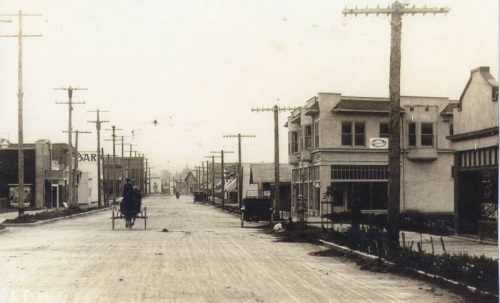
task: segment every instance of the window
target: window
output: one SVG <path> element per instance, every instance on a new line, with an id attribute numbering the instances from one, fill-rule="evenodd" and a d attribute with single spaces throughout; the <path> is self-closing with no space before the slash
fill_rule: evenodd
<path id="1" fill-rule="evenodd" d="M 355 125 L 355 146 L 365 146 L 365 127 L 364 123 L 360 122 L 356 122 Z"/>
<path id="2" fill-rule="evenodd" d="M 379 124 L 379 137 L 382 138 L 389 138 L 389 123 L 383 122 Z"/>
<path id="3" fill-rule="evenodd" d="M 313 128 L 314 136 L 314 143 L 313 147 L 316 148 L 320 147 L 319 146 L 319 122 L 315 122 L 313 125 L 314 129 Z"/>
<path id="4" fill-rule="evenodd" d="M 292 132 L 291 131 L 290 137 L 291 135 L 290 142 L 290 152 L 291 154 L 299 152 L 298 151 L 298 132 L 296 131 Z"/>
<path id="5" fill-rule="evenodd" d="M 453 123 L 450 123 L 449 128 L 449 135 L 453 135 L 454 133 Z"/>
<path id="6" fill-rule="evenodd" d="M 416 124 L 414 123 L 409 123 L 408 126 L 408 146 L 416 146 Z"/>
<path id="7" fill-rule="evenodd" d="M 312 145 L 312 129 L 311 125 L 305 125 L 304 128 L 304 148 L 307 149 L 311 149 Z"/>
<path id="8" fill-rule="evenodd" d="M 433 130 L 433 124 L 431 123 L 421 123 L 421 145 L 424 146 L 433 146 L 434 139 Z"/>
<path id="9" fill-rule="evenodd" d="M 351 146 L 352 144 L 352 123 L 350 122 L 342 122 L 342 136 L 341 140 L 342 145 L 347 145 Z"/>
<path id="10" fill-rule="evenodd" d="M 342 145 L 353 146 L 353 141 L 355 146 L 365 146 L 365 126 L 364 122 L 342 122 L 342 132 L 341 143 Z"/>

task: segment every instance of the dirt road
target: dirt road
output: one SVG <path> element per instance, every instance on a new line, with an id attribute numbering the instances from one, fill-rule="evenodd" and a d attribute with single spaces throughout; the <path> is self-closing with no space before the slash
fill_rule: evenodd
<path id="1" fill-rule="evenodd" d="M 158 196 L 145 199 L 143 205 L 148 207 L 148 229 L 144 230 L 143 221 L 138 220 L 132 231 L 124 228 L 124 221 L 118 221 L 114 232 L 111 228 L 110 211 L 29 228 L 9 228 L 8 232 L 0 234 L 0 302 L 290 302 L 463 302 L 460 298 L 424 283 L 387 274 L 379 274 L 358 270 L 354 264 L 343 262 L 338 259 L 312 256 L 308 253 L 321 249 L 316 246 L 305 244 L 276 243 L 273 237 L 260 232 L 250 224 L 242 229 L 238 218 L 203 204 L 193 204 L 192 197 L 182 197 L 178 201 L 174 197 Z M 165 227 L 170 232 L 161 232 Z"/>

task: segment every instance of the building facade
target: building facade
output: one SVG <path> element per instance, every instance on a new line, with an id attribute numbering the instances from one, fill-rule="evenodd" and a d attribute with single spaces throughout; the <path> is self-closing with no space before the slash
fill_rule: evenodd
<path id="1" fill-rule="evenodd" d="M 292 212 L 296 207 L 298 201 L 306 204 L 309 215 L 321 215 L 326 213 L 348 211 L 353 201 L 360 201 L 362 212 L 383 212 L 387 210 L 388 200 L 388 149 L 389 127 L 389 103 L 387 98 L 349 97 L 336 93 L 320 93 L 307 101 L 305 106 L 294 111 L 287 121 L 289 148 L 289 163 L 293 165 L 292 182 Z M 447 98 L 402 96 L 400 101 L 401 125 L 401 212 L 416 211 L 428 213 L 453 213 L 453 178 L 452 174 L 453 154 L 450 143 L 446 138 L 452 129 L 452 102 Z M 333 201 L 325 201 L 324 195 L 329 185 L 333 190 Z"/>
<path id="2" fill-rule="evenodd" d="M 480 67 L 473 70 L 457 105 L 453 110 L 453 119 L 454 133 L 447 138 L 453 143 L 454 153 L 454 172 L 455 176 L 454 189 L 455 229 L 456 233 L 475 235 L 481 238 L 489 238 L 498 239 L 497 229 L 498 225 L 498 147 L 499 143 L 498 132 L 499 125 L 498 106 L 498 82 L 490 73 L 488 67 Z"/>

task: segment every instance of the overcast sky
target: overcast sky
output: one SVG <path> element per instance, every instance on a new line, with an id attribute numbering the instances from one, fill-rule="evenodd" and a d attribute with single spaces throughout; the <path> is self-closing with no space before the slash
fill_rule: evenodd
<path id="1" fill-rule="evenodd" d="M 346 7 L 387 6 L 394 1 L 382 0 L 349 1 L 345 0 L 257 0 L 253 1 L 233 0 L 147 0 L 73 0 L 0 0 L 0 13 L 41 13 L 42 17 L 24 17 L 23 28 L 24 34 L 42 34 L 43 38 L 24 38 L 24 143 L 31 143 L 44 137 L 54 143 L 67 142 L 68 106 L 55 103 L 67 101 L 67 93 L 52 88 L 72 86 L 89 89 L 75 92 L 72 100 L 86 103 L 73 106 L 73 130 L 92 131 L 79 137 L 79 150 L 96 150 L 96 126 L 86 121 L 96 119 L 95 110 L 109 111 L 101 114 L 104 129 L 118 128 L 117 136 L 126 135 L 125 142 L 136 144 L 133 149 L 145 154 L 156 172 L 162 169 L 178 170 L 199 165 L 215 150 L 231 150 L 236 153 L 226 156 L 225 161 L 237 161 L 237 138 L 222 138 L 226 134 L 251 134 L 257 137 L 242 140 L 244 162 L 270 162 L 274 161 L 273 116 L 271 112 L 251 113 L 251 107 L 300 106 L 319 92 L 334 92 L 352 96 L 388 97 L 390 26 L 387 16 L 342 16 L 342 9 Z M 489 66 L 494 77 L 498 79 L 499 6 L 497 0 L 410 0 L 410 5 L 448 7 L 452 10 L 447 15 L 405 16 L 403 22 L 401 94 L 459 98 L 472 70 L 480 66 Z M 0 136 L 17 143 L 17 82 L 18 46 L 16 38 L 0 38 Z M 283 127 L 289 112 L 280 113 L 280 161 L 287 163 L 287 129 Z M 0 34 L 16 34 L 18 29 L 17 17 L 1 17 L 13 23 L 0 23 Z M 103 145 L 106 153 L 112 153 L 111 143 L 106 141 Z M 111 139 L 111 131 L 102 131 L 102 138 Z"/>

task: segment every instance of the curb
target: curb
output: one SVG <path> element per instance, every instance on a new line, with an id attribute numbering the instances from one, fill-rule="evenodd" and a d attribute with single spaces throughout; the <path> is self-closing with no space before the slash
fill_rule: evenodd
<path id="1" fill-rule="evenodd" d="M 31 223 L 2 223 L 1 225 L 8 227 L 35 227 L 37 226 L 46 224 L 65 219 L 67 219 L 84 216 L 88 215 L 105 210 L 109 210 L 110 206 L 105 208 L 80 213 L 68 216 L 61 217 L 45 220 L 35 222 Z M 7 230 L 7 227 L 6 229 L 3 230 Z"/>
<path id="2" fill-rule="evenodd" d="M 423 277 L 436 279 L 444 282 L 450 285 L 457 286 L 464 286 L 469 291 L 476 294 L 493 296 L 497 298 L 500 297 L 495 294 L 483 291 L 478 291 L 476 287 L 470 286 L 461 282 L 456 281 L 436 275 L 428 273 L 423 271 L 410 268 L 404 267 L 405 270 L 411 271 Z M 317 240 L 326 246 L 340 251 L 354 254 L 366 260 L 376 260 L 380 259 L 384 264 L 391 265 L 395 265 L 395 263 L 386 260 L 373 255 L 368 254 L 358 251 L 350 249 L 350 248 L 333 243 L 322 240 Z"/>

